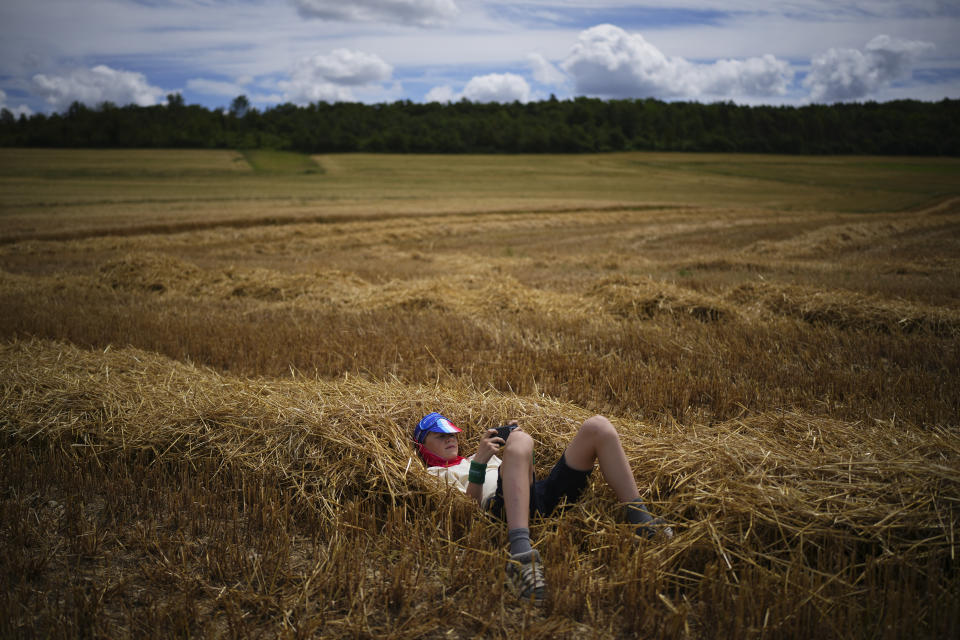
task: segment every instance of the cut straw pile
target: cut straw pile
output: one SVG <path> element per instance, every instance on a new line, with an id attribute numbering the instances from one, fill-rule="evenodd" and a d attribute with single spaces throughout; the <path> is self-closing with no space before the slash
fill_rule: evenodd
<path id="1" fill-rule="evenodd" d="M 31 341 L 4 344 L 0 354 L 3 432 L 18 439 L 60 442 L 97 451 L 117 449 L 151 450 L 161 457 L 214 459 L 257 470 L 269 466 L 295 481 L 309 480 L 310 469 L 322 469 L 327 488 L 336 487 L 333 495 L 372 487 L 399 496 L 428 477 L 415 465 L 408 435 L 422 414 L 439 409 L 465 429 L 464 444 L 469 447 L 484 429 L 515 417 L 538 442 L 540 472 L 551 466 L 588 412 L 544 397 L 525 397 L 488 393 L 465 387 L 412 387 L 396 381 L 372 382 L 358 377 L 331 381 L 294 379 L 284 381 L 231 378 L 135 349 L 88 351 L 63 343 Z M 651 486 L 670 517 L 696 530 L 707 515 L 724 519 L 711 525 L 736 529 L 742 518 L 768 520 L 788 536 L 819 531 L 880 541 L 892 551 L 915 547 L 921 541 L 928 549 L 953 545 L 954 500 L 960 497 L 960 438 L 954 428 L 892 428 L 886 424 L 852 424 L 788 413 L 767 413 L 711 425 L 681 425 L 659 428 L 614 419 L 641 485 Z"/>
<path id="2" fill-rule="evenodd" d="M 4 344 L 0 350 L 0 428 L 12 441 L 53 444 L 78 455 L 149 451 L 156 460 L 197 461 L 258 472 L 268 470 L 297 492 L 297 500 L 326 518 L 337 518 L 343 504 L 356 499 L 389 505 L 437 504 L 450 494 L 421 469 L 408 440 L 412 426 L 427 411 L 441 410 L 463 428 L 465 448 L 470 449 L 482 429 L 515 417 L 538 443 L 536 463 L 540 475 L 553 464 L 587 413 L 583 409 L 544 398 L 489 393 L 464 386 L 410 386 L 397 382 L 347 378 L 331 381 L 237 379 L 134 349 L 87 351 L 64 343 L 31 341 Z M 694 603 L 709 584 L 723 584 L 735 593 L 745 576 L 766 576 L 764 584 L 780 584 L 787 609 L 801 599 L 829 618 L 834 607 L 867 611 L 864 580 L 871 562 L 895 562 L 925 573 L 955 563 L 960 522 L 960 436 L 955 428 L 894 427 L 888 424 L 854 424 L 790 413 L 764 413 L 712 425 L 676 424 L 661 428 L 614 419 L 642 490 L 653 511 L 674 523 L 679 535 L 649 552 L 661 554 L 656 583 L 686 592 Z M 589 539 L 597 529 L 622 542 L 632 536 L 619 525 L 618 505 L 597 474 L 585 501 L 564 518 Z M 555 558 L 555 562 L 586 562 L 595 556 L 589 545 L 580 548 L 581 558 Z M 856 558 L 838 569 L 830 552 Z M 454 495 L 458 513 L 469 513 L 467 499 Z M 546 550 L 559 543 L 537 528 L 534 535 L 547 535 Z M 504 542 L 493 536 L 489 553 Z M 696 621 L 696 605 L 684 614 Z M 416 516 L 429 523 L 430 512 Z M 942 601 L 917 606 L 941 607 Z"/>
<path id="3" fill-rule="evenodd" d="M 554 293 L 526 287 L 513 278 L 502 274 L 492 277 L 488 268 L 473 269 L 479 273 L 448 275 L 374 284 L 348 273 L 332 270 L 301 274 L 287 274 L 264 269 L 235 268 L 205 271 L 188 262 L 165 256 L 146 253 L 128 256 L 103 264 L 98 278 L 91 279 L 88 286 L 172 294 L 205 299 L 243 298 L 266 303 L 285 303 L 306 308 L 322 307 L 346 311 L 358 311 L 395 308 L 447 310 L 469 316 L 495 316 L 525 312 L 573 316 L 584 315 L 583 302 L 576 296 Z"/>
<path id="4" fill-rule="evenodd" d="M 855 292 L 827 291 L 810 287 L 765 283 L 751 283 L 738 286 L 725 296 L 733 303 L 740 304 L 746 310 L 762 313 L 770 313 L 811 323 L 832 326 L 836 328 L 886 332 L 925 332 L 941 336 L 952 336 L 960 334 L 960 312 L 947 307 L 931 307 L 913 302 L 884 299 Z"/>
<path id="5" fill-rule="evenodd" d="M 624 318 L 649 318 L 658 315 L 688 315 L 705 322 L 722 320 L 736 315 L 735 309 L 718 297 L 700 294 L 666 282 L 659 282 L 649 278 L 632 278 L 621 276 L 616 276 L 599 281 L 588 294 L 598 300 L 606 311 L 614 316 Z"/>
<path id="6" fill-rule="evenodd" d="M 758 241 L 746 249 L 744 253 L 751 253 L 793 257 L 827 255 L 859 248 L 874 246 L 902 234 L 941 226 L 944 222 L 935 215 L 928 214 L 937 212 L 935 208 L 907 219 L 902 218 L 885 220 L 824 226 L 784 240 L 775 241 L 765 240 Z"/>
<path id="7" fill-rule="evenodd" d="M 479 265 L 479 273 L 446 275 L 374 284 L 348 273 L 333 270 L 306 274 L 289 274 L 263 269 L 202 270 L 185 261 L 150 253 L 126 257 L 103 264 L 98 278 L 69 277 L 31 278 L 28 285 L 54 288 L 85 286 L 94 290 L 119 289 L 218 299 L 242 298 L 267 304 L 284 303 L 305 308 L 321 307 L 349 312 L 392 308 L 448 311 L 473 318 L 498 318 L 506 314 L 532 313 L 543 316 L 599 320 L 649 318 L 659 315 L 690 316 L 706 323 L 748 316 L 777 316 L 845 329 L 890 332 L 924 332 L 945 337 L 960 334 L 960 313 L 947 307 L 934 307 L 851 292 L 827 291 L 806 286 L 765 283 L 742 284 L 714 296 L 647 277 L 612 276 L 594 283 L 584 296 L 528 287 L 509 276 L 492 273 L 490 265 Z M 2 286 L 16 287 L 23 278 L 2 273 Z"/>

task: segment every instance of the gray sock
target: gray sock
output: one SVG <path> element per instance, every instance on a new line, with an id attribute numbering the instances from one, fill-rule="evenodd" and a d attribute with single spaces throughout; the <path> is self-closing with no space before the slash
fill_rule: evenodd
<path id="1" fill-rule="evenodd" d="M 510 546 L 510 555 L 516 555 L 526 553 L 532 550 L 530 538 L 530 533 L 529 528 L 516 528 L 508 531 L 508 538 Z"/>
<path id="2" fill-rule="evenodd" d="M 624 506 L 625 512 L 628 522 L 634 525 L 643 525 L 651 522 L 655 519 L 649 513 L 639 496 Z"/>

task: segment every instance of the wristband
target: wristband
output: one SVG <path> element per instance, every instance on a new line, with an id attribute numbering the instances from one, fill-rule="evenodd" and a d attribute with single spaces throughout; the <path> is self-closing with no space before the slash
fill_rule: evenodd
<path id="1" fill-rule="evenodd" d="M 470 483 L 473 483 L 482 485 L 484 482 L 487 464 L 475 461 L 471 461 L 470 466 L 468 479 Z"/>

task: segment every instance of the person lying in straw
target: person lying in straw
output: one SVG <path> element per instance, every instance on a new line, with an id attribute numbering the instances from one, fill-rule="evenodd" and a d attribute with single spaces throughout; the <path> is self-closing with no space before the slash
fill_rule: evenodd
<path id="1" fill-rule="evenodd" d="M 533 439 L 513 421 L 499 429 L 489 429 L 481 436 L 477 452 L 469 458 L 460 457 L 458 435 L 462 431 L 440 413 L 430 413 L 419 422 L 413 433 L 413 440 L 430 473 L 458 487 L 482 507 L 507 523 L 510 558 L 506 565 L 507 586 L 522 599 L 541 604 L 545 596 L 545 583 L 543 565 L 539 552 L 531 546 L 529 520 L 531 515 L 549 516 L 563 504 L 576 502 L 586 486 L 594 466 L 598 462 L 602 475 L 624 506 L 624 515 L 640 536 L 652 537 L 658 533 L 668 538 L 673 536 L 672 529 L 650 515 L 639 496 L 638 489 L 615 427 L 604 416 L 594 416 L 585 421 L 545 479 L 535 480 L 533 470 Z"/>

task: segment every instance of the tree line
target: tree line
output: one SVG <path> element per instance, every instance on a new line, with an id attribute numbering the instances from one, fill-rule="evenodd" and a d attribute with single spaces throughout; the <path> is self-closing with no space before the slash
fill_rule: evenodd
<path id="1" fill-rule="evenodd" d="M 437 153 L 570 153 L 638 150 L 828 154 L 960 155 L 960 99 L 928 102 L 910 100 L 799 106 L 744 106 L 731 103 L 666 102 L 655 99 L 605 100 L 584 97 L 523 103 L 415 103 L 410 101 L 376 104 L 321 102 L 303 106 L 286 103 L 262 110 L 254 109 L 243 95 L 234 99 L 229 109 L 210 109 L 197 105 L 186 105 L 179 94 L 170 94 L 167 105 L 143 107 L 102 103 L 92 108 L 75 101 L 65 112 L 15 117 L 7 108 L 0 111 L 0 146 L 111 148 L 262 148 L 317 153 L 342 152 Z"/>

